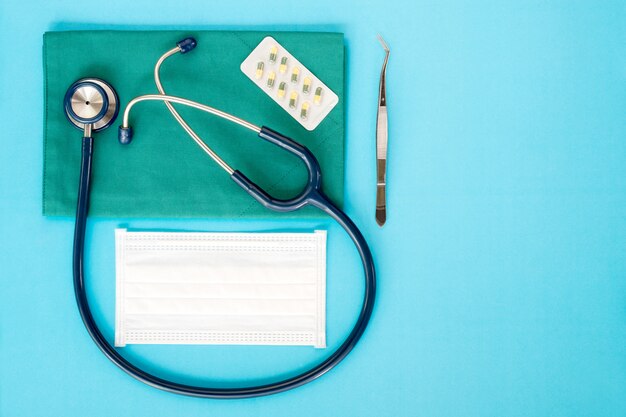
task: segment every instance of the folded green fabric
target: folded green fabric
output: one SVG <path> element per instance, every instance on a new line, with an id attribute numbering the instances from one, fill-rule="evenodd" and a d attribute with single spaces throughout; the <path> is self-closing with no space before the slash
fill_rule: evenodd
<path id="1" fill-rule="evenodd" d="M 138 95 L 158 93 L 153 78 L 153 68 L 158 58 L 185 36 L 195 36 L 199 46 L 189 54 L 172 56 L 162 66 L 161 77 L 166 93 L 191 99 L 215 107 L 259 125 L 266 125 L 307 146 L 317 157 L 322 167 L 324 192 L 339 206 L 343 204 L 344 154 L 344 54 L 343 35 L 335 33 L 202 31 L 185 31 L 89 31 L 49 32 L 44 35 L 45 104 L 43 199 L 43 215 L 71 216 L 75 214 L 82 133 L 67 121 L 63 108 L 63 98 L 69 86 L 80 77 L 99 77 L 112 84 L 120 96 L 121 112 L 113 127 L 95 135 L 95 144 L 90 214 L 98 216 L 125 217 L 154 217 L 263 218 L 286 215 L 274 213 L 261 206 L 231 180 L 228 174 L 210 159 L 179 126 L 162 102 L 146 102 L 137 104 L 130 116 L 135 135 L 131 145 L 123 146 L 117 142 L 117 127 L 121 122 L 122 112 L 129 100 Z M 308 132 L 247 78 L 239 69 L 240 64 L 261 40 L 268 35 L 275 38 L 339 96 L 339 103 L 313 132 Z M 301 191 L 307 180 L 306 169 L 299 159 L 264 141 L 246 129 L 203 112 L 181 106 L 175 107 L 205 141 L 232 167 L 241 171 L 275 197 L 291 198 Z M 293 217 L 319 217 L 318 213 L 313 207 L 289 214 Z"/>

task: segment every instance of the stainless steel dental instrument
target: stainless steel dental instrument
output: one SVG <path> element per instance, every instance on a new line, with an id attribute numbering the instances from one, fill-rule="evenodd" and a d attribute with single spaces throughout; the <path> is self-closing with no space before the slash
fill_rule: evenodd
<path id="1" fill-rule="evenodd" d="M 385 56 L 380 76 L 376 134 L 377 181 L 376 208 L 376 220 L 379 226 L 383 226 L 386 221 L 386 168 L 388 140 L 388 118 L 386 98 L 386 69 L 390 52 L 389 48 L 381 35 L 377 36 L 385 52 Z"/>

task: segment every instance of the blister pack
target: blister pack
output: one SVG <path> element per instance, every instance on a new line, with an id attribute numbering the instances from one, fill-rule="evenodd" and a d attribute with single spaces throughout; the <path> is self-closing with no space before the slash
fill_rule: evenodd
<path id="1" fill-rule="evenodd" d="M 262 40 L 259 44 L 243 62 L 240 67 L 242 72 L 281 107 L 286 111 L 306 129 L 310 131 L 314 130 L 338 103 L 338 96 L 273 38 L 268 36 Z"/>

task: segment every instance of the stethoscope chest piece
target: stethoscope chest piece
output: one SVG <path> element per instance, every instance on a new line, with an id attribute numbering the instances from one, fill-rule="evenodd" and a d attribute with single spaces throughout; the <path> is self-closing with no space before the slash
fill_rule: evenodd
<path id="1" fill-rule="evenodd" d="M 92 132 L 98 132 L 108 127 L 113 123 L 119 112 L 119 99 L 116 92 L 112 86 L 103 80 L 96 78 L 83 78 L 73 83 L 68 90 L 64 99 L 64 107 L 66 116 L 71 123 L 79 129 L 83 130 L 87 124 L 92 125 Z"/>

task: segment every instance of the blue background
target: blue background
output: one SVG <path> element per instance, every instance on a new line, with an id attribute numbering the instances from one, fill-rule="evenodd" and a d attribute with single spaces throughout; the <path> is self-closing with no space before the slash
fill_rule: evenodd
<path id="1" fill-rule="evenodd" d="M 462 416 L 626 416 L 626 7 L 624 2 L 570 1 L 557 2 L 371 1 L 151 1 L 1 1 L 0 6 L 0 125 L 3 131 L 0 158 L 1 277 L 0 412 L 3 417 L 32 416 L 270 415 L 274 416 L 379 415 Z M 347 50 L 347 122 L 346 207 L 371 243 L 379 274 L 379 296 L 371 325 L 355 351 L 335 370 L 314 383 L 280 395 L 250 400 L 220 401 L 180 397 L 149 388 L 120 372 L 98 351 L 83 328 L 73 300 L 70 263 L 73 220 L 41 217 L 42 135 L 42 33 L 48 30 L 100 28 L 201 28 L 344 31 Z M 328 294 L 329 344 L 335 347 L 349 331 L 359 306 L 363 285 L 357 257 L 346 236 L 331 221 L 239 222 L 122 219 L 92 221 L 89 250 L 90 290 L 97 318 L 112 340 L 114 307 L 113 229 L 118 226 L 196 230 L 307 230 L 318 227 L 329 228 Z M 265 381 L 305 368 L 328 352 L 288 347 L 134 347 L 125 348 L 126 354 L 156 372 L 187 382 L 210 381 L 227 385 Z M 378 76 L 384 54 L 374 35 L 382 32 L 392 50 L 388 72 L 390 126 L 388 223 L 381 230 L 374 222 L 374 133 Z"/>

